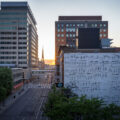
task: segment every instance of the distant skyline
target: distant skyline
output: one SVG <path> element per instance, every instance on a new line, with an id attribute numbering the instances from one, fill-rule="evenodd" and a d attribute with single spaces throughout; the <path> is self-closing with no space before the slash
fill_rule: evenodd
<path id="1" fill-rule="evenodd" d="M 100 15 L 103 17 L 103 21 L 108 21 L 109 27 L 108 25 L 109 31 L 109 38 L 115 39 L 112 41 L 115 42 L 111 45 L 114 46 L 120 47 L 120 29 L 119 31 L 120 25 L 120 21 L 119 23 L 120 17 L 119 13 L 120 9 L 120 0 L 26 0 L 28 2 L 37 22 L 38 33 L 39 39 L 39 58 L 41 58 L 42 52 L 42 47 L 44 47 L 45 56 L 44 54 L 45 59 L 54 59 L 55 53 L 55 21 L 59 20 L 58 19 L 58 16 L 63 15 L 71 15 L 75 16 L 86 15 Z M 3 1 L 19 1 L 19 0 L 2 0 Z M 24 0 L 20 0 L 21 1 L 25 1 Z"/>

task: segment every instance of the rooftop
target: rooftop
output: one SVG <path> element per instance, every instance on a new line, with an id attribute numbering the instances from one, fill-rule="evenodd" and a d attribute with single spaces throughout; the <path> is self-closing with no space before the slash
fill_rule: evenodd
<path id="1" fill-rule="evenodd" d="M 59 20 L 61 21 L 62 20 L 87 20 L 85 21 L 89 20 L 93 20 L 100 21 L 102 20 L 102 16 L 59 16 Z"/>
<path id="2" fill-rule="evenodd" d="M 1 10 L 4 9 L 8 9 L 15 8 L 19 9 L 20 8 L 27 8 L 30 15 L 34 23 L 36 24 L 36 21 L 30 7 L 27 1 L 23 2 L 16 2 L 10 1 L 8 2 L 1 2 Z"/>

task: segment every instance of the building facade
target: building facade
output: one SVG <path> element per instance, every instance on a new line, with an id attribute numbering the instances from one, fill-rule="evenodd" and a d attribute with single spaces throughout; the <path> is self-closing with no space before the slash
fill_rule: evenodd
<path id="1" fill-rule="evenodd" d="M 60 68 L 59 63 L 60 65 L 59 60 L 59 53 L 58 55 L 59 47 L 61 46 L 65 46 L 73 48 L 76 48 L 76 34 L 78 30 L 78 28 L 98 28 L 100 29 L 99 40 L 108 38 L 108 21 L 104 21 L 102 20 L 102 16 L 59 16 L 58 22 L 57 20 L 55 23 L 55 56 L 56 72 L 56 80 L 59 81 L 59 70 Z"/>
<path id="2" fill-rule="evenodd" d="M 108 21 L 104 21 L 102 20 L 102 16 L 59 16 L 58 22 L 57 20 L 55 23 L 55 59 L 56 65 L 59 64 L 59 61 L 57 61 L 59 46 L 65 46 L 74 47 L 75 49 L 76 45 L 76 32 L 78 28 L 99 28 L 100 30 L 100 40 L 104 38 L 108 38 Z"/>
<path id="3" fill-rule="evenodd" d="M 88 98 L 96 97 L 101 99 L 102 97 L 107 104 L 112 103 L 116 103 L 114 104 L 120 105 L 120 93 L 119 95 L 120 87 L 120 48 L 112 48 L 108 49 L 81 49 L 77 50 L 67 49 L 62 50 L 60 56 L 60 81 L 63 83 L 65 87 L 69 87 L 79 96 L 83 95 L 87 95 Z"/>
<path id="4" fill-rule="evenodd" d="M 22 68 L 32 68 L 37 66 L 38 64 L 38 38 L 36 25 L 36 21 L 29 6 L 27 2 L 1 2 L 0 19 L 0 64 L 4 65 L 8 64 L 15 65 L 15 67 Z"/>

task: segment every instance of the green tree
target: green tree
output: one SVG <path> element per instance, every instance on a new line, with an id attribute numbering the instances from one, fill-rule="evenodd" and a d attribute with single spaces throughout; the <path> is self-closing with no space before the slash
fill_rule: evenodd
<path id="1" fill-rule="evenodd" d="M 7 97 L 11 92 L 13 84 L 12 73 L 11 69 L 7 68 L 0 68 L 0 101 L 4 100 L 6 96 Z"/>
<path id="2" fill-rule="evenodd" d="M 52 91 L 49 93 L 48 100 L 47 102 L 44 110 L 45 114 L 53 120 L 88 120 L 120 120 L 120 107 L 117 106 L 113 104 L 107 105 L 105 105 L 103 100 L 100 100 L 96 98 L 88 99 L 84 96 L 79 97 L 73 94 L 72 94 L 70 90 L 62 89 L 57 89 L 54 87 Z"/>

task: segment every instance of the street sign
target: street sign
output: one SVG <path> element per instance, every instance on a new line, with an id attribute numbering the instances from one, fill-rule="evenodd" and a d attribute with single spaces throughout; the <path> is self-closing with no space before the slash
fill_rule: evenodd
<path id="1" fill-rule="evenodd" d="M 56 83 L 56 87 L 60 87 L 58 88 L 63 87 L 63 83 Z"/>

